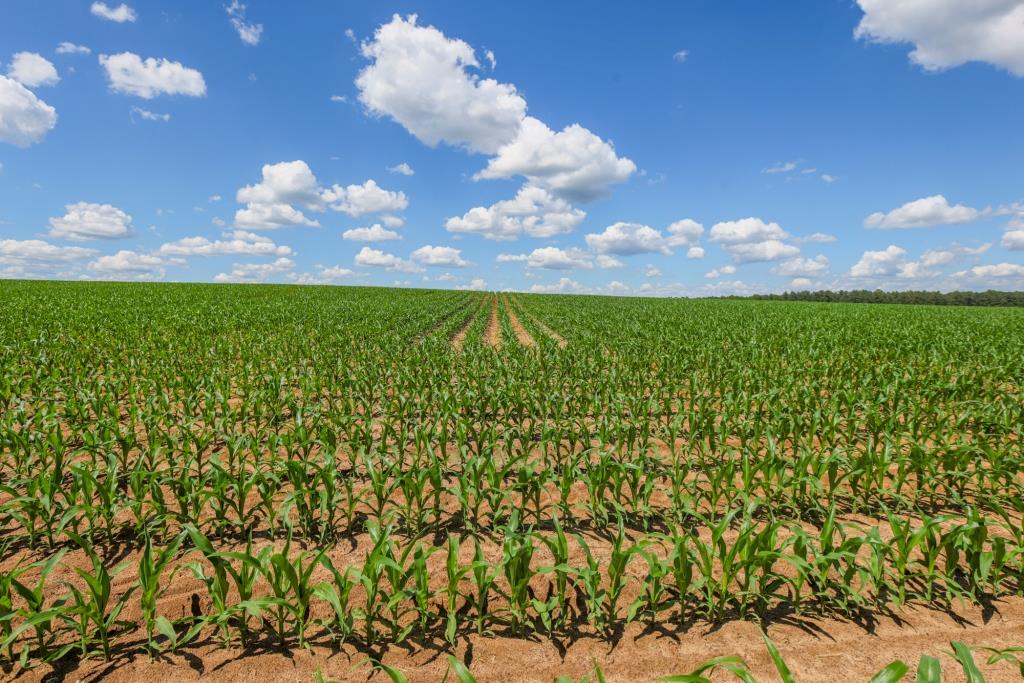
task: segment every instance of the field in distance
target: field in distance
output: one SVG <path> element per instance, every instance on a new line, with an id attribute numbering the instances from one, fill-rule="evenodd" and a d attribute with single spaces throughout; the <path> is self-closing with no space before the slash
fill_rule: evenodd
<path id="1" fill-rule="evenodd" d="M 638 681 L 691 672 L 713 656 L 739 655 L 758 680 L 777 680 L 777 667 L 758 630 L 767 631 L 797 680 L 866 680 L 897 659 L 916 669 L 922 655 L 935 658 L 948 681 L 983 674 L 988 681 L 1018 680 L 1024 642 L 1024 310 L 756 301 L 668 300 L 369 288 L 29 282 L 0 282 L 0 675 L 3 680 L 404 680 L 467 680 L 449 654 L 483 682 L 578 680 Z"/>

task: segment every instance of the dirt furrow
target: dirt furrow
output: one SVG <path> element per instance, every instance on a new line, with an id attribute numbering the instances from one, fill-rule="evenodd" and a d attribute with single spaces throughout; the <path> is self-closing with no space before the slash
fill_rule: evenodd
<path id="1" fill-rule="evenodd" d="M 536 317 L 524 309 L 523 313 L 546 334 L 555 341 L 560 348 L 564 349 L 567 345 L 567 340 Z"/>
<path id="2" fill-rule="evenodd" d="M 451 338 L 451 344 L 456 352 L 461 352 L 465 337 L 470 329 L 478 314 L 483 305 L 479 304 L 471 307 L 471 311 L 462 325 Z"/>
<path id="3" fill-rule="evenodd" d="M 498 316 L 498 308 L 497 297 L 493 297 L 491 301 L 491 306 L 490 319 L 485 334 L 485 343 L 498 351 L 501 346 L 501 334 Z"/>
<path id="4" fill-rule="evenodd" d="M 502 303 L 508 315 L 510 323 L 520 344 L 525 347 L 534 348 L 538 346 L 532 337 L 522 324 L 513 309 L 509 301 L 507 296 L 505 296 Z"/>

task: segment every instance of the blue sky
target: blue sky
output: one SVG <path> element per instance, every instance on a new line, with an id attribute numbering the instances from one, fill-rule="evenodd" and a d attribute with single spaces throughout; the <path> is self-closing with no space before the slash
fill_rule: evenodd
<path id="1" fill-rule="evenodd" d="M 1024 289 L 1024 0 L 810 0 L 770 4 L 715 0 L 618 5 L 607 3 L 455 3 L 116 2 L 7 0 L 0 14 L 0 277 L 326 283 L 694 296 L 813 288 Z"/>

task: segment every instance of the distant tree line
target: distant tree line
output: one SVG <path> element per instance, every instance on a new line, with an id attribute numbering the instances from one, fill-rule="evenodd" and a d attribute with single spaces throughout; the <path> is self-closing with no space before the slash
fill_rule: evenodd
<path id="1" fill-rule="evenodd" d="M 780 294 L 760 294 L 747 297 L 734 297 L 765 300 L 806 301 L 849 303 L 917 304 L 960 306 L 1024 306 L 1024 291 L 957 291 L 949 292 L 925 291 L 842 290 L 838 291 L 820 290 L 810 291 L 787 292 Z"/>

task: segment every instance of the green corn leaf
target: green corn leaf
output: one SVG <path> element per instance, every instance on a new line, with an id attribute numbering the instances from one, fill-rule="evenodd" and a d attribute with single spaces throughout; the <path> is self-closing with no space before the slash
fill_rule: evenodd
<path id="1" fill-rule="evenodd" d="M 761 633 L 767 649 L 783 683 L 795 683 L 795 680 L 777 648 L 769 638 L 766 632 L 762 628 Z"/>
<path id="2" fill-rule="evenodd" d="M 894 683 L 903 679 L 909 669 L 906 663 L 897 660 L 890 663 L 870 679 L 870 683 Z"/>
<path id="3" fill-rule="evenodd" d="M 916 674 L 916 683 L 941 683 L 941 664 L 938 659 L 927 655 L 922 655 L 919 662 Z"/>
<path id="4" fill-rule="evenodd" d="M 409 682 L 405 675 L 400 671 L 383 663 L 379 663 L 377 667 L 386 673 L 393 683 L 409 683 Z"/>
<path id="5" fill-rule="evenodd" d="M 458 683 L 476 683 L 476 680 L 469 671 L 465 664 L 453 656 L 449 655 L 448 658 L 449 663 L 456 676 Z"/>
<path id="6" fill-rule="evenodd" d="M 967 683 L 984 683 L 985 679 L 975 663 L 974 659 L 969 647 L 963 643 L 958 641 L 952 641 L 951 645 L 953 649 L 954 657 L 961 666 L 967 679 Z"/>

